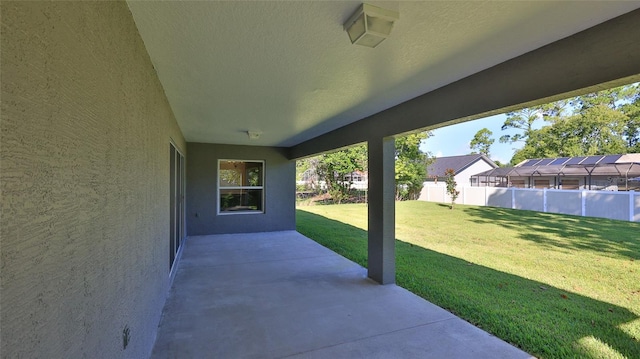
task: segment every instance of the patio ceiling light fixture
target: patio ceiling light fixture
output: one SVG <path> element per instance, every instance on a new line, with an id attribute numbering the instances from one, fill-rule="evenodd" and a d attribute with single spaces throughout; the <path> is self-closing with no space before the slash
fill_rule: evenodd
<path id="1" fill-rule="evenodd" d="M 248 130 L 247 133 L 250 140 L 257 140 L 261 136 L 262 132 L 258 130 Z"/>
<path id="2" fill-rule="evenodd" d="M 344 25 L 344 29 L 348 34 L 350 39 L 353 44 L 374 48 L 387 38 L 390 34 L 395 21 L 400 17 L 398 12 L 363 3 Z"/>

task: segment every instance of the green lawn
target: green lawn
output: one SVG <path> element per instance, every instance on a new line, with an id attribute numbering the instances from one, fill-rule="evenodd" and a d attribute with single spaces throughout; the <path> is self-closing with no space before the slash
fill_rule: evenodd
<path id="1" fill-rule="evenodd" d="M 540 358 L 640 358 L 640 224 L 636 223 L 495 208 L 458 205 L 453 211 L 443 204 L 415 201 L 396 203 L 396 248 L 397 284 L 446 309 L 485 330 Z M 297 228 L 299 232 L 366 267 L 367 253 L 366 245 L 367 209 L 363 204 L 321 205 L 299 207 L 297 213 Z"/>

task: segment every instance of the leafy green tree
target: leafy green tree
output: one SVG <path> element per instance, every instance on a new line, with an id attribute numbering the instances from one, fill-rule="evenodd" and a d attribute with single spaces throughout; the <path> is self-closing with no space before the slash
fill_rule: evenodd
<path id="1" fill-rule="evenodd" d="M 534 106 L 536 107 L 525 108 L 521 110 L 507 113 L 507 117 L 501 129 L 503 130 L 512 129 L 516 129 L 522 132 L 512 135 L 504 135 L 500 137 L 499 142 L 502 143 L 507 143 L 526 142 L 534 130 L 534 124 L 543 119 L 543 106 Z"/>
<path id="2" fill-rule="evenodd" d="M 640 151 L 640 88 L 638 84 L 634 84 L 584 95 L 569 99 L 510 113 L 503 128 L 519 128 L 524 132 L 511 137 L 503 136 L 501 142 L 511 142 L 524 140 L 525 145 L 514 153 L 511 164 L 515 165 L 525 159 L 530 158 L 599 155 Z M 532 125 L 535 121 L 534 114 L 540 119 L 540 113 L 548 125 L 537 129 Z"/>
<path id="3" fill-rule="evenodd" d="M 420 150 L 421 142 L 431 136 L 431 132 L 422 132 L 399 137 L 395 141 L 395 166 L 396 200 L 405 200 L 418 198 L 427 175 L 426 168 L 433 160 L 428 154 Z M 328 191 L 334 202 L 340 203 L 350 196 L 350 189 L 353 183 L 349 175 L 356 171 L 368 171 L 366 144 L 364 144 L 319 156 L 315 170 L 319 179 L 325 181 Z M 297 171 L 301 173 L 314 166 L 305 163 L 298 165 Z"/>
<path id="4" fill-rule="evenodd" d="M 588 108 L 577 114 L 555 122 L 551 125 L 549 133 L 554 140 L 551 150 L 558 156 L 600 155 L 626 152 L 626 143 L 624 139 L 624 132 L 627 116 L 616 109 L 611 108 L 603 104 L 599 104 Z"/>
<path id="5" fill-rule="evenodd" d="M 532 131 L 529 136 L 523 147 L 515 152 L 510 162 L 513 166 L 527 159 L 547 157 L 556 157 L 558 154 L 550 149 L 557 148 L 558 144 L 551 145 L 550 143 L 558 140 L 549 135 L 550 127 L 547 126 L 540 129 Z"/>
<path id="6" fill-rule="evenodd" d="M 395 170 L 396 192 L 396 200 L 413 200 L 418 198 L 422 189 L 423 184 L 427 177 L 427 167 L 433 160 L 428 153 L 421 152 L 420 147 L 421 142 L 431 136 L 431 132 L 422 132 L 396 138 L 395 143 Z"/>
<path id="7" fill-rule="evenodd" d="M 455 202 L 458 197 L 460 192 L 457 189 L 457 183 L 455 180 L 455 171 L 450 168 L 445 170 L 446 193 L 450 195 L 451 200 L 450 209 L 453 209 Z"/>
<path id="8" fill-rule="evenodd" d="M 574 110 L 572 114 L 554 121 L 553 134 L 568 147 L 564 152 L 574 155 L 593 155 L 632 152 L 635 145 L 635 139 L 636 125 L 632 118 L 634 113 L 633 100 L 638 98 L 639 94 L 638 84 L 631 85 L 608 89 L 576 97 L 570 101 Z M 561 153 L 564 151 L 556 150 Z"/>
<path id="9" fill-rule="evenodd" d="M 303 181 L 307 182 L 303 185 L 296 186 L 298 191 L 308 191 L 313 190 L 317 191 L 319 189 L 318 184 L 318 178 L 316 169 L 320 160 L 321 156 L 316 156 L 302 159 L 296 161 L 296 181 Z"/>
<path id="10" fill-rule="evenodd" d="M 556 120 L 550 125 L 534 131 L 530 135 L 523 148 L 517 151 L 512 159 L 512 163 L 516 164 L 528 158 L 563 157 L 599 155 L 618 153 L 625 153 L 627 149 L 623 134 L 627 117 L 619 111 L 611 109 L 606 106 L 598 105 L 585 110 L 583 114 L 578 114 Z"/>
<path id="11" fill-rule="evenodd" d="M 309 170 L 310 170 L 311 165 L 310 164 L 310 158 L 303 158 L 305 159 L 300 159 L 296 161 L 296 181 L 300 181 L 304 180 L 304 174 Z"/>
<path id="12" fill-rule="evenodd" d="M 475 134 L 473 138 L 470 142 L 470 149 L 472 150 L 472 154 L 477 154 L 475 153 L 483 154 L 489 157 L 491 145 L 496 141 L 492 138 L 493 132 L 486 128 L 482 128 Z"/>
<path id="13" fill-rule="evenodd" d="M 632 153 L 640 153 L 640 84 L 635 84 L 635 93 L 631 102 L 621 106 L 621 110 L 627 117 L 627 122 L 625 126 L 624 135 L 627 147 L 627 152 Z"/>
<path id="14" fill-rule="evenodd" d="M 575 110 L 573 112 L 581 113 L 593 107 L 600 106 L 605 106 L 614 109 L 619 109 L 623 103 L 627 102 L 637 95 L 638 88 L 638 84 L 633 84 L 631 85 L 618 87 L 595 92 L 576 97 L 570 100 L 570 103 Z"/>
<path id="15" fill-rule="evenodd" d="M 339 204 L 349 197 L 350 189 L 353 183 L 350 174 L 356 171 L 364 171 L 367 167 L 367 150 L 366 145 L 361 144 L 342 150 L 321 155 L 316 170 L 319 178 L 325 181 L 328 191 L 334 202 Z"/>

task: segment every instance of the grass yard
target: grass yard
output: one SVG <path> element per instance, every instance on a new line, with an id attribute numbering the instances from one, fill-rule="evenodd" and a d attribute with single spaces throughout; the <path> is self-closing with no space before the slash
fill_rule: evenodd
<path id="1" fill-rule="evenodd" d="M 443 204 L 415 201 L 409 201 L 396 204 L 396 252 L 397 284 L 450 311 L 468 321 L 540 358 L 640 358 L 640 224 L 594 218 L 587 218 L 496 208 L 458 205 L 453 211 Z M 300 206 L 297 212 L 297 228 L 299 232 L 365 267 L 367 259 L 367 208 L 363 204 Z"/>

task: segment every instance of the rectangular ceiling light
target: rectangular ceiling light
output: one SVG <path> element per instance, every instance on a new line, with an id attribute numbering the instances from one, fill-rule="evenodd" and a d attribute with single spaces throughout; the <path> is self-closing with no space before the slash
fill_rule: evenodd
<path id="1" fill-rule="evenodd" d="M 373 48 L 377 46 L 390 35 L 394 23 L 399 17 L 399 13 L 395 11 L 385 9 L 375 6 L 367 4 L 362 4 L 343 26 L 347 32 L 352 43 Z"/>

